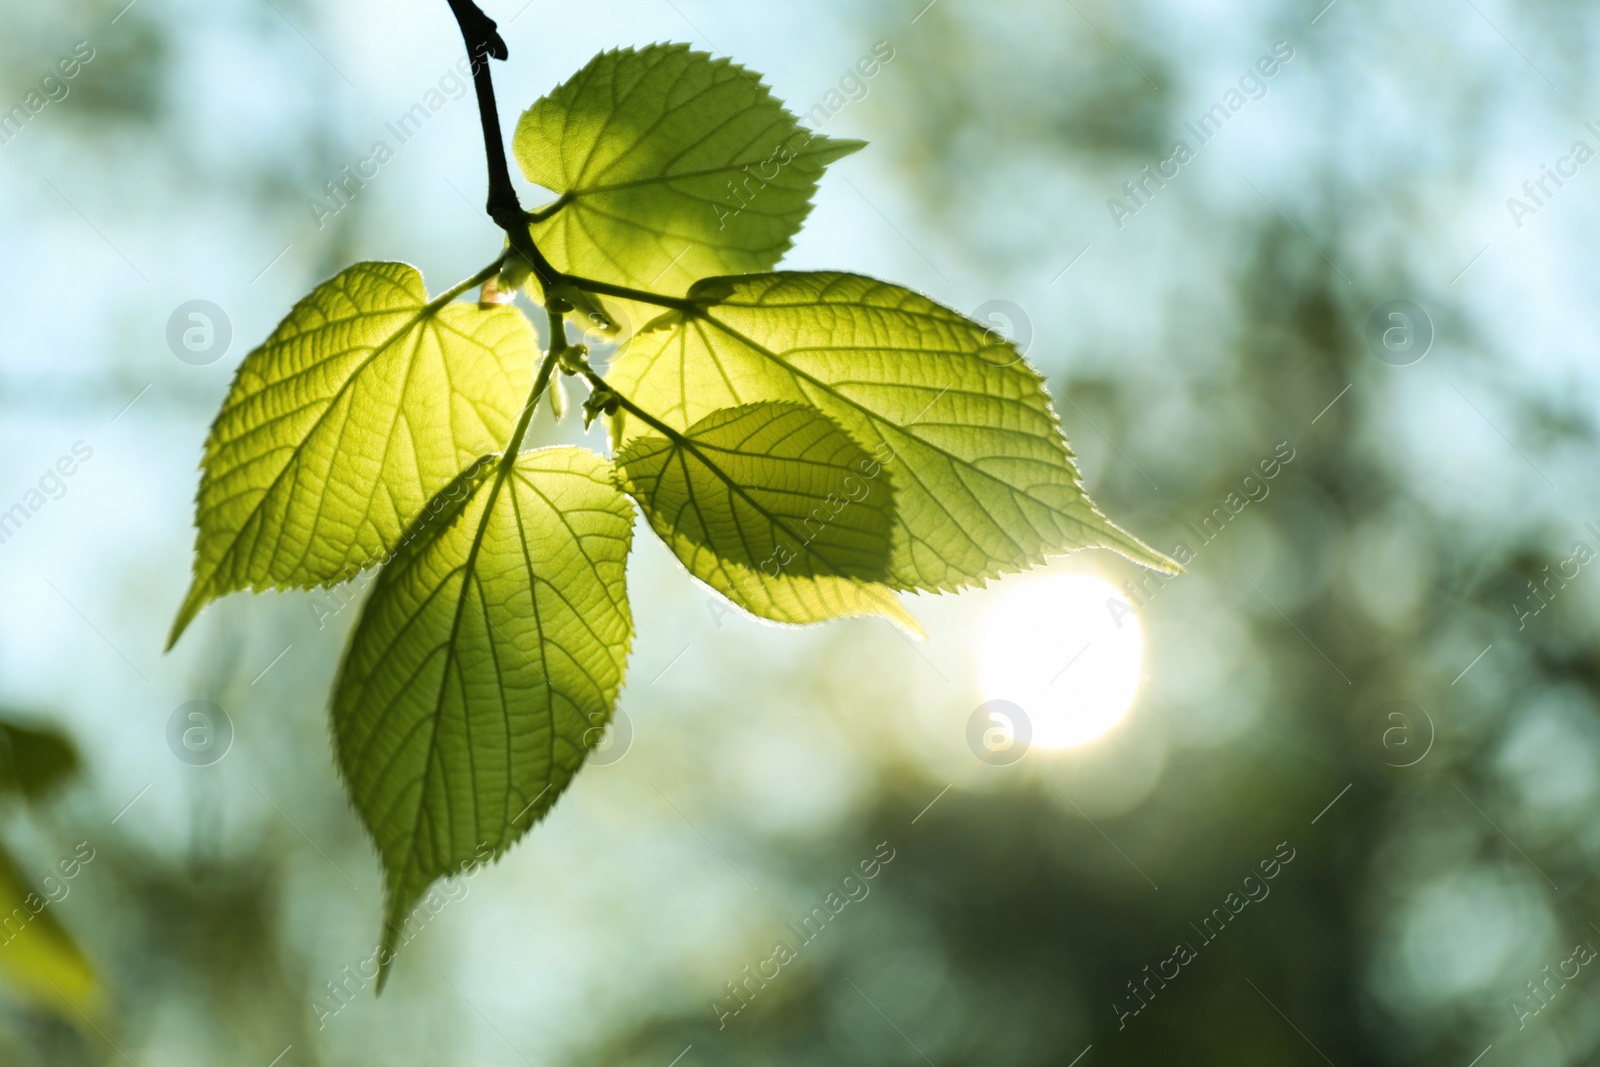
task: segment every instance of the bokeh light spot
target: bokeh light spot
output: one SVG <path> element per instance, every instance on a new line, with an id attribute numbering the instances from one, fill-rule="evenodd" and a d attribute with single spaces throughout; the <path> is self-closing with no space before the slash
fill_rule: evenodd
<path id="1" fill-rule="evenodd" d="M 1106 581 L 1089 575 L 1048 575 L 1014 580 L 986 615 L 978 640 L 979 678 L 984 700 L 1009 700 L 1024 710 L 1029 718 L 1033 746 L 1049 749 L 1076 748 L 1102 737 L 1127 717 L 1139 687 L 1143 654 L 1142 630 L 1125 597 Z"/>

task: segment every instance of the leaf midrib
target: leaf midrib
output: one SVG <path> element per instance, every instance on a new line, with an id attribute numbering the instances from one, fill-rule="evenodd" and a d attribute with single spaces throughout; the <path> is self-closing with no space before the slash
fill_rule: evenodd
<path id="1" fill-rule="evenodd" d="M 407 835 L 405 858 L 401 866 L 403 873 L 402 882 L 408 884 L 415 869 L 416 846 L 422 822 L 426 814 L 429 790 L 433 777 L 439 732 L 443 717 L 444 695 L 456 662 L 456 650 L 462 621 L 471 586 L 476 580 L 476 565 L 483 541 L 493 514 L 498 495 L 508 478 L 513 464 L 502 462 L 497 465 L 492 486 L 466 559 L 462 563 L 460 575 L 461 584 L 449 637 L 442 647 L 445 652 L 445 663 L 435 700 L 422 780 L 418 799 L 417 814 Z"/>
<path id="2" fill-rule="evenodd" d="M 206 587 L 210 587 L 224 563 L 236 553 L 244 533 L 260 516 L 265 503 L 279 487 L 291 468 L 295 467 L 300 458 L 347 392 L 370 365 L 404 338 L 418 331 L 415 344 L 420 344 L 420 327 L 428 318 L 436 318 L 440 310 L 449 303 L 450 299 L 438 299 L 418 305 L 417 312 L 359 362 L 330 397 L 298 444 L 288 449 L 289 455 L 248 513 L 243 517 L 206 577 Z M 324 321 L 307 334 L 324 330 L 337 323 L 394 314 L 401 309 L 391 309 L 386 311 L 363 312 L 349 319 Z M 314 368 L 314 364 L 283 381 L 288 382 Z M 408 358 L 407 377 L 417 353 L 414 349 Z M 240 438 L 235 438 L 227 443 L 235 445 Z M 290 343 L 282 340 L 279 345 Z"/>
<path id="3" fill-rule="evenodd" d="M 685 433 L 678 441 L 660 437 L 654 439 L 664 442 L 670 451 L 680 453 L 689 452 L 726 485 L 729 490 L 747 502 L 750 507 L 791 537 L 802 550 L 814 556 L 829 568 L 830 574 L 821 576 L 868 582 L 881 580 L 846 574 L 824 553 L 812 547 L 813 543 L 801 539 L 782 517 L 775 515 L 755 500 L 743 486 L 737 483 L 718 466 L 710 461 L 699 449 L 700 442 L 696 442 Z M 701 511 L 692 490 L 693 482 L 686 464 L 681 464 L 690 503 L 694 505 L 696 512 Z M 709 535 L 709 529 L 701 513 L 701 529 Z M 745 540 L 742 525 L 736 522 L 741 541 Z M 718 450 L 738 454 L 735 450 L 718 448 Z M 661 477 L 658 473 L 656 479 L 658 491 Z M 746 542 L 745 547 L 749 553 L 749 546 Z M 753 561 L 755 553 L 750 553 Z"/>
<path id="4" fill-rule="evenodd" d="M 572 202 L 588 196 L 642 186 L 717 176 L 732 171 L 738 171 L 761 160 L 742 161 L 699 170 L 667 174 L 625 181 L 600 184 L 563 190 L 551 189 Z M 824 154 L 829 150 L 835 150 L 841 145 L 849 145 L 851 141 L 835 141 L 830 140 L 820 149 L 809 148 L 795 154 L 795 159 L 807 159 Z M 808 180 L 814 183 L 815 179 L 808 176 Z"/>
<path id="5" fill-rule="evenodd" d="M 1083 523 L 1029 492 L 1010 485 L 960 457 L 916 434 L 910 428 L 914 423 L 903 426 L 888 419 L 835 389 L 828 383 L 786 361 L 782 357 L 731 326 L 712 316 L 708 308 L 688 310 L 685 314 L 715 327 L 728 336 L 847 406 L 857 411 L 875 427 L 887 427 L 945 458 L 953 465 L 970 470 L 978 476 L 999 486 L 1009 493 L 1027 500 L 1082 527 Z M 989 525 L 1026 558 L 1029 554 L 1004 528 L 991 521 Z M 949 514 L 949 509 L 924 485 L 924 491 Z M 829 306 L 812 303 L 784 306 L 796 308 Z M 981 511 L 985 511 L 982 502 L 973 497 L 973 503 Z M 702 334 L 708 349 L 714 352 L 709 339 Z M 963 483 L 963 489 L 971 496 L 972 490 Z M 759 305 L 748 305 L 753 310 L 760 310 Z"/>

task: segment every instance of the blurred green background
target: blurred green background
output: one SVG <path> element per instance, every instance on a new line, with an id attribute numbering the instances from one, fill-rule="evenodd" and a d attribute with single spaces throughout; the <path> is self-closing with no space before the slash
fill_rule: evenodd
<path id="1" fill-rule="evenodd" d="M 484 215 L 481 142 L 472 98 L 450 99 L 347 207 L 319 227 L 307 203 L 455 66 L 462 48 L 445 3 L 0 2 L 0 110 L 56 95 L 0 139 L 0 509 L 29 509 L 0 545 L 0 897 L 50 901 L 0 944 L 0 1063 L 33 1065 L 764 1064 L 1419 1064 L 1539 1067 L 1600 1062 L 1600 705 L 1595 301 L 1600 165 L 1579 166 L 1573 143 L 1599 148 L 1594 9 L 1568 2 L 1016 0 L 733 4 L 727 0 L 493 1 L 513 57 L 494 71 L 506 122 L 603 47 L 681 39 L 759 69 L 795 112 L 872 146 L 832 168 L 789 266 L 851 269 L 899 280 L 1009 332 L 1047 375 L 1091 492 L 1112 516 L 1159 548 L 1195 550 L 1188 574 L 1137 598 L 1143 657 L 1104 660 L 1133 623 L 1095 596 L 1065 623 L 1015 606 L 1095 578 L 1132 604 L 1138 569 L 1098 552 L 1028 575 L 960 596 L 908 598 L 929 634 L 920 646 L 870 620 L 785 632 L 722 609 L 657 543 L 641 541 L 629 574 L 639 634 L 611 748 L 507 860 L 461 884 L 402 955 L 381 1001 L 358 974 L 379 929 L 379 868 L 335 777 L 325 697 L 352 609 L 328 616 L 325 596 L 233 597 L 212 608 L 171 656 L 159 648 L 187 581 L 199 445 L 238 361 L 314 283 L 358 257 L 416 262 L 436 291 L 488 262 L 501 240 Z M 986 700 L 1017 699 L 1040 734 L 1093 699 L 1071 671 L 1140 683 L 1125 719 L 1074 748 L 982 743 Z M 192 299 L 221 308 L 232 344 L 200 366 L 174 355 L 168 319 Z M 1020 701 L 995 664 L 1020 633 L 1054 651 L 1062 668 Z M 174 720 L 230 733 L 220 760 L 180 759 Z M 1294 456 L 1247 507 L 1228 500 L 1282 443 Z M 1163 186 L 1125 193 L 1181 141 L 1196 151 Z M 1202 146 L 1188 127 L 1221 102 L 1227 119 Z M 580 440 L 580 428 L 539 416 L 541 440 Z M 1221 505 L 1230 520 L 1204 545 L 1191 528 Z M 870 80 L 853 70 L 882 41 L 894 55 Z M 1275 74 L 1242 82 L 1277 46 Z M 790 927 L 823 908 L 809 943 Z M 93 57 L 58 80 L 81 41 Z"/>

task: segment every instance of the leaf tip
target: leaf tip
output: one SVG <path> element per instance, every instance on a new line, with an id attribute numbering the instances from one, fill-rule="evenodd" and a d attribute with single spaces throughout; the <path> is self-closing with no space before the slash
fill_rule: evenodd
<path id="1" fill-rule="evenodd" d="M 374 986 L 374 998 L 382 995 L 392 971 L 400 946 L 400 936 L 402 932 L 402 920 L 415 904 L 420 895 L 414 892 L 403 895 L 397 882 L 393 879 L 385 860 L 387 887 L 381 937 L 376 955 L 378 970 Z"/>
<path id="2" fill-rule="evenodd" d="M 913 615 L 903 610 L 895 613 L 885 612 L 885 618 L 908 637 L 919 643 L 925 643 L 927 639 L 927 633 Z"/>
<path id="3" fill-rule="evenodd" d="M 823 140 L 827 148 L 835 153 L 832 160 L 836 161 L 854 154 L 868 147 L 869 142 L 865 140 L 852 138 L 822 138 L 819 134 L 819 139 Z"/>
<path id="4" fill-rule="evenodd" d="M 1186 574 L 1186 568 L 1177 561 L 1152 548 L 1113 524 L 1107 523 L 1113 536 L 1104 547 L 1143 567 L 1162 573 L 1174 576 Z"/>
<path id="5" fill-rule="evenodd" d="M 392 956 L 386 956 L 380 950 L 377 976 L 374 988 L 374 999 L 380 998 L 383 993 L 392 969 Z"/>
<path id="6" fill-rule="evenodd" d="M 173 622 L 162 653 L 170 652 L 175 646 L 210 598 L 208 590 L 197 578 L 186 595 Z"/>
<path id="7" fill-rule="evenodd" d="M 885 619 L 908 637 L 918 642 L 926 641 L 927 634 L 918 621 L 908 610 L 893 590 L 886 586 L 870 583 L 863 583 L 864 587 L 870 591 L 870 597 L 877 607 L 876 615 Z"/>

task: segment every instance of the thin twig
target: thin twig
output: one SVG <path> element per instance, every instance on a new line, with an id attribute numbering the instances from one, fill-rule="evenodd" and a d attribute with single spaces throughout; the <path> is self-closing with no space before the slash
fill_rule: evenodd
<path id="1" fill-rule="evenodd" d="M 510 176 L 489 63 L 490 59 L 506 60 L 510 53 L 494 22 L 471 0 L 447 0 L 460 27 L 470 60 L 484 137 L 488 182 L 487 212 L 492 220 L 505 231 L 514 251 L 525 260 L 545 291 L 560 283 L 561 276 L 539 250 L 528 229 L 527 219 Z"/>

